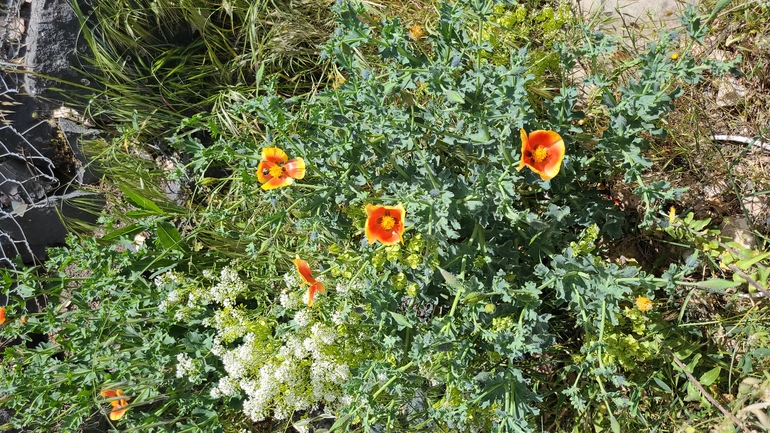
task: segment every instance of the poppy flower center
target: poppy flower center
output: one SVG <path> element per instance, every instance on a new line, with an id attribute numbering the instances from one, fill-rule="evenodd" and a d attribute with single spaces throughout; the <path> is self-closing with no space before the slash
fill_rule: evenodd
<path id="1" fill-rule="evenodd" d="M 392 229 L 395 225 L 396 221 L 393 217 L 385 215 L 387 216 L 382 217 L 381 222 L 380 220 L 380 225 L 383 229 L 388 230 Z"/>
<path id="2" fill-rule="evenodd" d="M 277 177 L 281 177 L 283 174 L 283 167 L 277 164 L 276 164 L 269 168 L 269 174 L 270 176 L 275 178 Z"/>
<path id="3" fill-rule="evenodd" d="M 540 146 L 538 146 L 538 147 L 533 153 L 533 158 L 535 162 L 539 163 L 543 161 L 547 158 L 548 154 L 548 150 Z"/>

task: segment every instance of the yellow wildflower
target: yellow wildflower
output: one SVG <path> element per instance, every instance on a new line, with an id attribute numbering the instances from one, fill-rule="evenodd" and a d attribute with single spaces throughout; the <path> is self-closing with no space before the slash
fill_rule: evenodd
<path id="1" fill-rule="evenodd" d="M 334 90 L 337 90 L 340 86 L 346 82 L 346 79 L 338 72 L 334 72 L 336 73 L 330 73 L 328 77 L 332 81 L 331 86 Z"/>
<path id="2" fill-rule="evenodd" d="M 423 29 L 418 25 L 414 25 L 409 28 L 409 29 L 407 33 L 408 36 L 411 40 L 416 41 L 422 38 L 425 34 Z"/>
<path id="3" fill-rule="evenodd" d="M 636 298 L 636 305 L 637 307 L 640 311 L 645 312 L 650 311 L 653 307 L 653 303 L 650 299 L 646 297 L 641 296 Z"/>

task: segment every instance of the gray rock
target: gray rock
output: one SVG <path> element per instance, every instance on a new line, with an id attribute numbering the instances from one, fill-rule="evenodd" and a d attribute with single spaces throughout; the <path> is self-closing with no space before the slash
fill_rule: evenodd
<path id="1" fill-rule="evenodd" d="M 644 1 L 634 0 L 573 0 L 586 16 L 598 13 L 610 18 L 622 18 L 626 25 L 632 25 L 643 29 L 647 23 L 655 27 L 665 27 L 672 28 L 680 25 L 678 19 L 680 12 L 687 3 L 696 4 L 697 0 L 680 1 L 676 0 L 648 0 Z"/>
<path id="2" fill-rule="evenodd" d="M 40 263 L 47 258 L 46 248 L 52 246 L 63 246 L 68 232 L 61 217 L 94 223 L 98 215 L 73 205 L 73 200 L 92 200 L 95 209 L 103 206 L 103 198 L 96 194 L 79 191 L 74 191 L 58 196 L 51 197 L 30 205 L 20 212 L 10 212 L 0 211 L 0 245 L 2 249 L 0 253 L 0 264 L 7 264 L 19 253 L 24 263 Z"/>
<path id="3" fill-rule="evenodd" d="M 47 193 L 51 191 L 58 185 L 58 181 L 54 178 L 48 178 L 41 176 L 35 171 L 35 167 L 30 167 L 30 162 L 7 158 L 0 165 L 0 203 L 10 205 L 8 200 L 30 204 L 45 199 Z"/>
<path id="4" fill-rule="evenodd" d="M 716 100 L 717 105 L 721 107 L 728 107 L 737 105 L 746 95 L 746 89 L 738 79 L 726 75 L 719 80 L 718 89 Z"/>
<path id="5" fill-rule="evenodd" d="M 25 87 L 28 94 L 32 96 L 59 96 L 48 94 L 51 87 L 63 87 L 61 82 L 51 80 L 37 74 L 44 75 L 71 82 L 78 82 L 82 77 L 70 66 L 76 63 L 76 46 L 80 25 L 69 0 L 32 0 L 30 16 L 26 40 L 27 51 L 24 60 L 25 66 L 36 74 L 25 74 Z"/>
<path id="6" fill-rule="evenodd" d="M 756 245 L 756 241 L 747 219 L 742 216 L 730 216 L 725 218 L 720 227 L 722 235 L 729 238 L 733 241 L 748 249 L 753 249 Z"/>

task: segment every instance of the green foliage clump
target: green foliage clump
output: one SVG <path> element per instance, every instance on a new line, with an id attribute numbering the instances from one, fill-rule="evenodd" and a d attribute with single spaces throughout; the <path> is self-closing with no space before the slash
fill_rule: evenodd
<path id="1" fill-rule="evenodd" d="M 493 13 L 483 31 L 483 39 L 488 40 L 492 46 L 491 61 L 495 64 L 502 65 L 508 63 L 511 50 L 523 47 L 528 47 L 530 71 L 540 83 L 547 72 L 555 73 L 560 66 L 558 55 L 554 48 L 557 44 L 564 43 L 566 33 L 561 29 L 571 22 L 572 16 L 569 2 L 560 2 L 557 6 L 545 5 L 538 9 L 522 4 L 512 6 L 496 5 L 493 9 Z"/>
<path id="2" fill-rule="evenodd" d="M 314 0 L 295 2 L 241 1 L 212 2 L 205 0 L 193 0 L 182 4 L 164 1 L 98 1 L 88 5 L 73 4 L 80 21 L 85 51 L 79 59 L 89 79 L 84 89 L 89 98 L 84 101 L 88 116 L 100 121 L 105 129 L 138 121 L 142 126 L 142 137 L 151 141 L 173 129 L 181 120 L 198 112 L 218 111 L 233 98 L 241 98 L 256 90 L 262 76 L 276 78 L 287 93 L 310 91 L 323 72 L 324 65 L 316 62 L 315 46 L 324 42 L 332 27 L 327 3 Z"/>
<path id="3" fill-rule="evenodd" d="M 613 355 L 637 343 L 614 333 L 632 296 L 662 287 L 673 292 L 677 281 L 693 269 L 692 262 L 656 278 L 634 267 L 619 267 L 594 254 L 596 239 L 622 236 L 622 213 L 594 188 L 614 168 L 630 182 L 636 182 L 653 221 L 658 204 L 674 196 L 665 183 L 642 184 L 640 174 L 650 164 L 644 156 L 647 133 L 663 134 L 658 124 L 679 92 L 673 82 L 677 76 L 695 80 L 700 69 L 669 62 L 666 36 L 638 60 L 639 79 L 615 89 L 606 77 L 588 77 L 599 87 L 610 126 L 597 136 L 581 128 L 576 88 L 561 76 L 558 96 L 544 101 L 542 114 L 533 109 L 526 86 L 535 78 L 529 71 L 530 55 L 523 48 L 499 65 L 489 60 L 493 49 L 487 40 L 469 30 L 483 27 L 493 10 L 484 1 L 441 5 L 436 30 L 423 41 L 412 40 L 399 20 L 384 21 L 378 34 L 358 18 L 366 13 L 361 5 L 340 3 L 334 8 L 339 17 L 336 35 L 322 50 L 345 79 L 309 99 L 286 99 L 268 88 L 262 95 L 231 108 L 246 123 L 260 125 L 260 132 L 223 138 L 206 149 L 183 130 L 174 140 L 180 148 L 197 148 L 190 167 L 222 167 L 232 172 L 233 188 L 254 182 L 260 147 L 278 147 L 308 162 L 307 175 L 293 185 L 260 196 L 250 192 L 241 206 L 258 208 L 267 200 L 282 216 L 275 233 L 290 233 L 297 239 L 283 249 L 284 261 L 296 254 L 314 259 L 337 283 L 354 284 L 357 289 L 342 296 L 332 290 L 318 297 L 312 308 L 327 316 L 343 298 L 347 309 L 359 312 L 353 326 L 369 330 L 354 339 L 367 347 L 367 356 L 349 365 L 352 373 L 344 389 L 347 406 L 338 409 L 336 428 L 437 429 L 496 431 L 533 430 L 543 394 L 565 396 L 579 412 L 597 400 L 619 409 L 634 404 L 622 390 L 628 383 L 621 374 L 631 360 Z M 547 182 L 526 169 L 518 172 L 520 130 L 553 129 L 562 135 L 568 149 L 560 175 Z M 400 204 L 408 210 L 404 246 L 368 246 L 363 238 L 366 204 Z M 584 354 L 569 370 L 583 378 L 565 387 L 539 380 L 539 358 L 564 358 L 557 348 L 565 346 Z M 586 32 L 582 49 L 556 49 L 560 72 L 571 69 L 577 55 L 599 57 L 612 50 L 613 41 L 599 34 Z M 654 343 L 645 342 L 635 349 L 640 361 L 654 356 Z M 373 48 L 378 58 L 370 61 L 358 54 Z M 283 417 L 282 403 L 274 401 L 272 409 Z M 580 337 L 568 338 L 574 325 L 580 329 Z M 188 127 L 211 127 L 195 120 Z M 240 210 L 230 214 L 237 222 Z"/>
<path id="4" fill-rule="evenodd" d="M 94 240 L 69 237 L 68 248 L 51 249 L 46 272 L 36 268 L 16 275 L 4 270 L 5 293 L 11 295 L 10 314 L 15 319 L 2 330 L 3 338 L 19 338 L 23 344 L 6 347 L 0 365 L 0 395 L 5 396 L 4 407 L 15 412 L 10 426 L 41 431 L 78 431 L 86 421 L 100 418 L 99 412 L 109 413 L 109 405 L 99 393 L 104 390 L 122 389 L 131 406 L 123 418 L 142 430 L 149 432 L 170 429 L 196 428 L 200 431 L 219 431 L 218 401 L 210 397 L 208 391 L 222 367 L 210 351 L 215 335 L 198 322 L 185 320 L 182 327 L 174 318 L 175 313 L 159 307 L 168 293 L 154 283 L 152 270 L 176 265 L 177 261 L 152 247 L 127 249 L 125 245 L 106 247 Z M 40 313 L 28 310 L 25 301 L 35 302 L 42 303 Z M 42 342 L 36 340 L 41 335 L 48 337 Z"/>
<path id="5" fill-rule="evenodd" d="M 496 45 L 482 33 L 499 17 L 492 1 L 472 0 L 439 3 L 436 29 L 416 41 L 399 19 L 384 20 L 376 31 L 362 20 L 368 11 L 362 3 L 337 1 L 333 9 L 338 25 L 322 52 L 323 60 L 334 63 L 333 84 L 314 95 L 285 97 L 276 78 L 261 81 L 258 91 L 231 99 L 236 102 L 212 113 L 190 115 L 168 137 L 168 147 L 181 155 L 169 178 L 193 190 L 185 203 L 175 203 L 161 193 L 158 179 L 131 183 L 132 169 L 113 167 L 106 174 L 116 182 L 126 209 L 101 221 L 108 229 L 100 244 L 86 238 L 53 255 L 51 287 L 28 276 L 7 277 L 6 292 L 19 312 L 34 293 L 47 290 L 79 307 L 70 311 L 53 301 L 30 322 L 63 338 L 33 348 L 9 348 L 0 366 L 12 385 L 0 389 L 16 408 L 37 404 L 30 395 L 51 395 L 34 408 L 43 414 L 22 418 L 44 428 L 61 421 L 60 406 L 37 407 L 63 395 L 78 395 L 77 403 L 67 408 L 67 426 L 77 426 L 100 401 L 97 393 L 106 387 L 130 391 L 130 409 L 117 424 L 147 432 L 181 424 L 193 432 L 254 427 L 254 423 L 274 419 L 285 429 L 296 417 L 309 424 L 311 415 L 335 418 L 331 431 L 539 432 L 546 423 L 556 431 L 578 430 L 586 418 L 596 430 L 643 429 L 665 422 L 657 409 L 669 406 L 673 389 L 679 398 L 699 401 L 697 391 L 682 372 L 696 375 L 708 386 L 722 382 L 727 361 L 707 356 L 696 334 L 670 326 L 657 308 L 688 301 L 680 287 L 714 290 L 732 282 L 719 279 L 707 282 L 687 282 L 698 265 L 696 254 L 657 273 L 604 257 L 606 242 L 638 230 L 598 187 L 621 178 L 642 198 L 641 229 L 667 224 L 656 210 L 677 195 L 665 182 L 648 182 L 641 175 L 652 163 L 645 155 L 650 137 L 663 137 L 665 118 L 680 93 L 679 80 L 697 83 L 704 69 L 684 53 L 673 62 L 669 53 L 674 38 L 666 33 L 618 74 L 592 70 L 581 84 L 566 77 L 579 58 L 599 65 L 615 50 L 615 40 L 594 30 L 574 28 L 574 40 L 563 39 L 548 48 L 555 87 L 554 97 L 531 95 L 533 55 L 525 48 L 495 57 Z M 527 168 L 521 169 L 521 131 L 549 130 L 560 134 L 567 150 L 558 176 L 546 181 Z M 402 244 L 368 243 L 366 205 L 401 205 L 406 209 Z M 280 148 L 307 168 L 291 185 L 268 190 L 259 187 L 265 172 L 257 173 L 263 148 Z M 83 257 L 83 265 L 95 272 L 70 293 L 63 273 L 71 259 Z M 763 359 L 763 352 L 753 346 L 740 367 L 742 376 L 755 372 L 751 359 Z M 564 11 L 543 12 L 541 21 L 556 29 Z M 312 275 L 300 274 L 292 262 L 298 257 L 308 260 Z M 44 368 L 58 354 L 72 361 Z M 752 332 L 751 326 L 736 323 L 730 332 Z M 600 118 L 595 123 L 584 122 L 588 108 Z M 578 87 L 590 85 L 593 91 L 584 101 Z M 311 305 L 309 288 L 324 284 Z M 243 411 L 239 422 L 231 423 L 233 408 Z M 41 381 L 25 379 L 25 374 L 40 373 Z M 27 338 L 18 325 L 5 328 Z M 657 368 L 640 371 L 639 362 Z"/>

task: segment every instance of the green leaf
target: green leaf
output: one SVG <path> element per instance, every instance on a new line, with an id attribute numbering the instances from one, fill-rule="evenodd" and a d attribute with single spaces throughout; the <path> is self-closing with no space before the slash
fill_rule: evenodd
<path id="1" fill-rule="evenodd" d="M 459 290 L 463 289 L 462 285 L 456 276 L 440 267 L 439 266 L 439 270 L 448 285 L 454 289 Z"/>
<path id="2" fill-rule="evenodd" d="M 126 211 L 125 216 L 133 219 L 140 219 L 145 217 L 154 216 L 158 215 L 158 213 L 154 211 L 140 210 L 132 210 L 127 212 Z"/>
<path id="3" fill-rule="evenodd" d="M 406 317 L 398 313 L 393 312 L 391 311 L 390 313 L 394 319 L 395 319 L 398 324 L 407 328 L 412 328 L 412 324 L 408 321 Z"/>
<path id="4" fill-rule="evenodd" d="M 742 270 L 746 270 L 753 265 L 759 262 L 770 258 L 770 252 L 765 252 L 767 253 L 762 254 L 749 258 L 741 260 L 735 263 L 736 266 Z"/>
<path id="5" fill-rule="evenodd" d="M 608 414 L 610 415 L 611 427 L 613 431 L 613 433 L 621 433 L 621 429 L 620 425 L 615 416 L 612 413 Z"/>
<path id="6" fill-rule="evenodd" d="M 671 388 L 664 382 L 658 378 L 653 376 L 653 380 L 656 384 L 661 389 L 665 392 L 670 393 L 672 392 Z"/>
<path id="7" fill-rule="evenodd" d="M 23 298 L 29 298 L 33 296 L 35 292 L 35 289 L 25 284 L 18 284 L 15 289 L 16 294 Z"/>
<path id="8" fill-rule="evenodd" d="M 682 283 L 680 284 L 691 286 L 699 287 L 699 288 L 715 290 L 722 291 L 729 288 L 736 287 L 740 285 L 740 283 L 732 281 L 721 279 L 715 279 L 717 278 L 708 280 L 694 283 Z"/>
<path id="9" fill-rule="evenodd" d="M 177 229 L 170 223 L 165 221 L 158 224 L 157 229 L 157 235 L 160 242 L 163 247 L 170 250 L 183 250 L 184 247 L 181 236 Z"/>
<path id="10" fill-rule="evenodd" d="M 124 183 L 121 183 L 118 185 L 120 189 L 129 199 L 132 202 L 137 206 L 148 211 L 151 211 L 158 215 L 162 214 L 163 212 L 159 206 L 151 199 L 143 195 L 141 191 L 134 188 Z"/>
<path id="11" fill-rule="evenodd" d="M 462 103 L 465 102 L 464 96 L 460 93 L 456 91 L 452 90 L 447 90 L 446 93 L 447 99 L 452 102 L 458 103 Z"/>
<path id="12" fill-rule="evenodd" d="M 120 238 L 124 236 L 132 238 L 137 234 L 142 232 L 145 228 L 136 223 L 114 230 L 101 238 L 101 240 L 111 240 Z"/>
<path id="13" fill-rule="evenodd" d="M 705 24 L 708 25 L 716 18 L 719 13 L 720 12 L 730 4 L 732 0 L 719 0 L 712 11 L 707 19 Z"/>
<path id="14" fill-rule="evenodd" d="M 706 386 L 710 386 L 716 382 L 720 375 L 721 371 L 721 367 L 714 367 L 714 368 L 705 373 L 700 377 L 699 381 L 702 385 Z"/>

